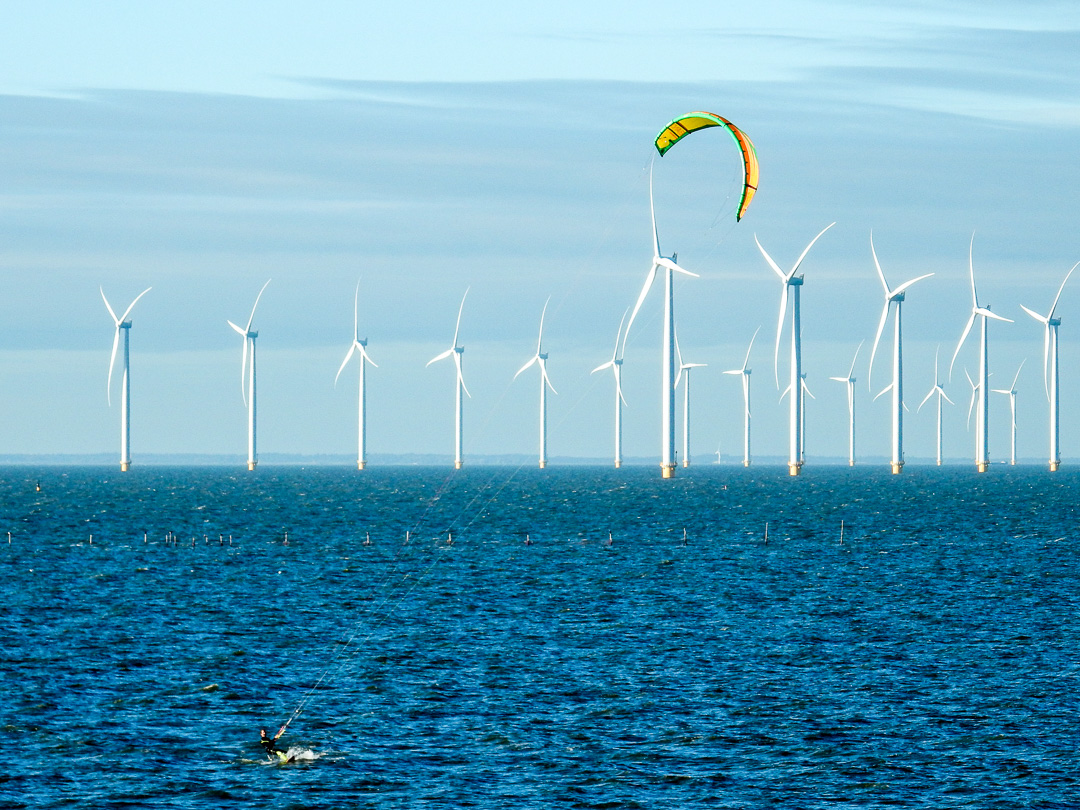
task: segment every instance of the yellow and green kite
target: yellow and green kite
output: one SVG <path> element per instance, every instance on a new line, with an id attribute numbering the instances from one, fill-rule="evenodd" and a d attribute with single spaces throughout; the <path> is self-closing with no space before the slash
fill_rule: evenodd
<path id="1" fill-rule="evenodd" d="M 755 148 L 750 140 L 738 127 L 728 120 L 713 113 L 701 111 L 695 111 L 675 119 L 666 126 L 655 139 L 655 145 L 661 157 L 677 142 L 691 133 L 702 129 L 719 126 L 726 128 L 730 133 L 741 151 L 744 169 L 744 183 L 740 202 L 736 216 L 738 222 L 743 217 L 758 187 L 759 167 Z"/>

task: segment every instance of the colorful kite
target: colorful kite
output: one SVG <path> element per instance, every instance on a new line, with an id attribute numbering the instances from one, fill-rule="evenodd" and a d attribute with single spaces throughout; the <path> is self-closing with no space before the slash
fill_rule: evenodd
<path id="1" fill-rule="evenodd" d="M 744 167 L 744 182 L 741 199 L 737 212 L 737 222 L 743 217 L 758 187 L 759 167 L 755 148 L 749 138 L 737 127 L 725 118 L 710 112 L 695 111 L 674 120 L 667 125 L 655 139 L 655 145 L 661 157 L 677 142 L 691 133 L 702 129 L 719 126 L 726 128 L 730 133 L 741 151 Z"/>

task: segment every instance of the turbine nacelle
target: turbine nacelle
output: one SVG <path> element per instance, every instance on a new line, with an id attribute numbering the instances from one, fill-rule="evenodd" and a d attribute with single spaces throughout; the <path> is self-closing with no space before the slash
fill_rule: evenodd
<path id="1" fill-rule="evenodd" d="M 152 286 L 141 292 L 131 303 L 124 312 L 122 316 L 118 317 L 105 296 L 103 289 L 99 286 L 99 291 L 107 309 L 114 322 L 115 329 L 107 381 L 107 399 L 111 407 L 111 380 L 119 344 L 120 329 L 130 330 L 132 322 L 126 318 L 131 312 L 139 299 L 152 289 Z"/>

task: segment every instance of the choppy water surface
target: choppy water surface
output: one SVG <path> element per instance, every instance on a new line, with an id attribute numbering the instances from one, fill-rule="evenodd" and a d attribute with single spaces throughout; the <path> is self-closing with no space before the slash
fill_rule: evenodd
<path id="1" fill-rule="evenodd" d="M 614 470 L 261 469 L 254 475 L 222 469 L 9 470 L 0 476 L 0 678 L 1 805 L 7 807 L 393 807 L 1080 807 L 1076 761 L 1080 676 L 1077 555 L 1078 474 L 996 468 L 982 477 L 969 470 L 908 469 L 899 478 L 871 469 L 810 468 L 796 480 L 781 470 L 702 466 L 664 483 L 653 468 Z M 256 741 L 261 725 L 275 731 L 307 694 L 309 700 L 282 742 L 309 753 L 294 765 L 267 765 Z"/>

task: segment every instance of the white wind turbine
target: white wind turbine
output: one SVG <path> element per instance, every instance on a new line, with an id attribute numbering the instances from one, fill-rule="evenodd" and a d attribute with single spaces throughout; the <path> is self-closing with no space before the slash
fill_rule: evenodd
<path id="1" fill-rule="evenodd" d="M 774 361 L 774 370 L 778 386 L 778 352 L 790 293 L 792 301 L 790 382 L 787 391 L 796 391 L 803 379 L 801 349 L 801 314 L 800 295 L 804 277 L 795 275 L 809 251 L 819 238 L 836 223 L 831 223 L 808 244 L 790 271 L 785 273 L 765 250 L 755 236 L 755 242 L 769 265 L 781 280 L 782 288 Z M 803 462 L 803 449 L 802 430 L 804 424 L 802 388 L 798 388 L 800 395 L 791 397 L 789 425 L 789 474 L 794 476 L 800 473 Z"/>
<path id="2" fill-rule="evenodd" d="M 130 450 L 130 371 L 129 336 L 132 323 L 127 319 L 137 301 L 153 288 L 147 288 L 135 298 L 124 312 L 122 316 L 118 318 L 105 296 L 103 289 L 98 288 L 115 326 L 107 385 L 107 399 L 111 408 L 111 381 L 120 339 L 121 331 L 123 332 L 123 368 L 121 386 L 121 457 L 120 461 L 121 471 L 128 471 L 131 465 Z"/>
<path id="3" fill-rule="evenodd" d="M 1011 320 L 991 312 L 989 306 L 981 307 L 978 302 L 973 269 L 973 234 L 969 250 L 969 270 L 973 303 L 971 312 L 950 364 L 950 378 L 955 360 L 972 328 L 977 317 L 981 316 L 981 334 L 978 385 L 978 404 L 976 426 L 976 467 L 979 472 L 985 472 L 989 466 L 988 437 L 988 381 L 989 375 L 988 364 L 987 323 L 990 318 L 1011 323 Z"/>
<path id="4" fill-rule="evenodd" d="M 1051 471 L 1057 471 L 1060 466 L 1059 400 L 1058 328 L 1061 319 L 1054 317 L 1056 308 L 1065 284 L 1080 263 L 1080 261 L 1069 270 L 1058 291 L 1048 315 L 1044 317 L 1022 305 L 1022 309 L 1035 319 L 1044 324 L 1044 385 L 1050 406 L 1049 427 L 1050 455 L 1049 465 Z"/>
<path id="5" fill-rule="evenodd" d="M 730 375 L 739 375 L 741 379 L 744 402 L 744 457 L 743 461 L 744 467 L 749 467 L 751 462 L 751 421 L 750 398 L 750 378 L 751 370 L 748 365 L 753 344 L 760 329 L 760 325 L 752 337 L 742 367 L 738 369 L 724 371 L 723 374 Z"/>
<path id="6" fill-rule="evenodd" d="M 993 392 L 1009 395 L 1011 414 L 1011 422 L 1010 465 L 1016 466 L 1016 385 L 1019 374 L 1026 360 L 1025 358 L 1018 368 L 1010 389 L 992 389 Z"/>
<path id="7" fill-rule="evenodd" d="M 612 358 L 607 362 L 599 366 L 592 371 L 593 374 L 606 368 L 612 368 L 615 379 L 615 416 L 614 420 L 615 442 L 615 452 L 614 465 L 617 470 L 622 464 L 622 422 L 621 407 L 626 404 L 621 387 L 621 371 L 623 362 L 620 352 L 620 340 L 622 336 L 622 327 L 629 310 L 624 312 L 620 322 Z"/>
<path id="8" fill-rule="evenodd" d="M 456 369 L 455 426 L 455 469 L 460 469 L 463 464 L 462 446 L 463 442 L 463 405 L 462 392 L 472 398 L 465 385 L 462 373 L 462 355 L 465 347 L 458 345 L 458 337 L 463 306 L 469 290 L 467 288 L 459 308 L 452 346 L 429 361 L 426 366 L 451 356 L 454 358 Z"/>
<path id="9" fill-rule="evenodd" d="M 514 379 L 535 363 L 539 366 L 541 372 L 539 414 L 540 419 L 539 452 L 539 466 L 541 470 L 547 467 L 547 388 L 557 394 L 549 379 L 546 369 L 547 354 L 542 351 L 543 326 L 547 307 L 550 300 L 549 296 L 542 311 L 537 348 L 536 352 L 530 360 L 515 373 Z"/>
<path id="10" fill-rule="evenodd" d="M 664 479 L 674 477 L 676 464 L 675 457 L 675 374 L 673 273 L 677 272 L 693 277 L 698 275 L 680 267 L 676 262 L 676 253 L 670 258 L 661 256 L 654 212 L 652 181 L 652 168 L 650 164 L 650 208 L 654 253 L 651 266 L 628 323 L 623 339 L 623 349 L 631 326 L 655 279 L 658 270 L 664 269 L 664 291 L 665 295 L 662 358 L 662 383 L 661 468 Z"/>
<path id="11" fill-rule="evenodd" d="M 934 384 L 918 408 L 917 413 L 921 408 L 930 398 L 936 394 L 938 396 L 936 405 L 937 417 L 936 460 L 937 467 L 942 465 L 942 398 L 951 404 L 955 404 L 945 393 L 940 381 L 938 369 L 938 351 L 935 351 Z"/>
<path id="12" fill-rule="evenodd" d="M 690 431 L 689 427 L 690 421 L 690 370 L 699 367 L 704 367 L 708 364 L 698 363 L 687 363 L 683 361 L 676 334 L 675 340 L 677 360 L 679 368 L 675 383 L 676 388 L 685 371 L 684 399 L 683 408 L 683 467 L 690 467 L 690 458 L 689 443 Z"/>
<path id="13" fill-rule="evenodd" d="M 242 395 L 248 410 L 248 453 L 247 466 L 249 471 L 255 470 L 257 464 L 256 441 L 256 353 L 255 349 L 258 332 L 252 330 L 251 326 L 258 303 L 270 280 L 268 279 L 259 292 L 245 328 L 240 327 L 231 321 L 227 321 L 230 327 L 243 337 L 241 385 Z"/>
<path id="14" fill-rule="evenodd" d="M 855 423 L 854 390 L 856 379 L 853 375 L 855 364 L 863 343 L 862 340 L 857 348 L 849 370 L 849 374 L 845 377 L 830 377 L 830 379 L 846 384 L 849 416 L 849 466 L 855 466 Z"/>
<path id="15" fill-rule="evenodd" d="M 358 469 L 363 470 L 366 464 L 366 364 L 370 363 L 373 367 L 378 368 L 366 352 L 367 338 L 360 340 L 358 329 L 358 302 L 359 280 L 354 297 L 354 334 L 353 341 L 335 377 L 335 387 L 340 376 L 354 353 L 358 353 L 359 359 L 358 430 Z"/>
<path id="16" fill-rule="evenodd" d="M 891 307 L 895 304 L 893 347 L 893 373 L 891 383 L 876 396 L 876 398 L 891 390 L 892 396 L 891 416 L 892 421 L 891 468 L 893 474 L 899 474 L 904 464 L 903 445 L 903 418 L 904 402 L 903 398 L 902 347 L 902 307 L 907 289 L 917 282 L 934 275 L 932 273 L 923 275 L 903 283 L 894 289 L 890 289 L 876 255 L 871 231 L 870 241 L 873 260 L 880 280 L 884 289 L 884 304 L 873 345 L 868 373 L 868 388 L 870 384 L 874 359 Z"/>

